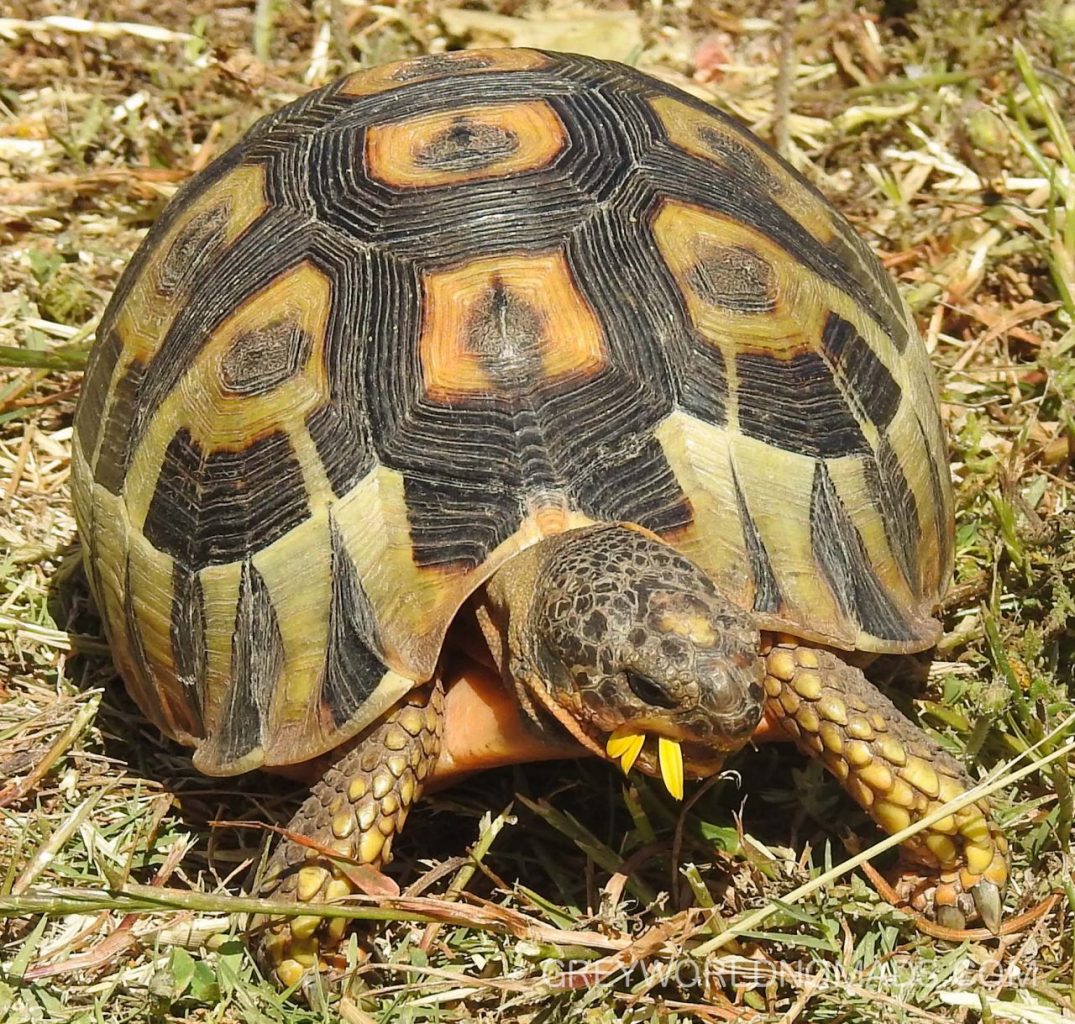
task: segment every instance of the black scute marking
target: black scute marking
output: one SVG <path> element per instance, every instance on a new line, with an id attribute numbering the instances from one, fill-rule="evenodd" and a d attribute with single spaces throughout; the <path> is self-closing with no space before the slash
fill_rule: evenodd
<path id="1" fill-rule="evenodd" d="M 423 144 L 414 156 L 415 166 L 428 170 L 462 172 L 479 170 L 494 165 L 514 153 L 519 147 L 518 136 L 513 132 L 500 126 L 460 117 L 450 126 Z"/>
<path id="2" fill-rule="evenodd" d="M 541 373 L 541 349 L 546 324 L 540 312 L 505 286 L 499 275 L 494 275 L 489 290 L 475 306 L 465 325 L 464 344 L 468 351 L 478 357 L 483 369 L 500 386 L 508 388 L 520 387 L 534 381 Z"/>
<path id="3" fill-rule="evenodd" d="M 816 352 L 806 352 L 788 359 L 745 353 L 736 357 L 739 380 L 739 426 L 743 433 L 779 448 L 816 457 L 836 457 L 852 454 L 868 454 L 870 449 L 859 425 L 825 362 Z"/>
<path id="4" fill-rule="evenodd" d="M 426 56 L 403 65 L 392 74 L 392 79 L 401 83 L 450 75 L 460 72 L 478 71 L 491 66 L 494 62 L 491 58 L 475 56 L 457 56 L 453 54 L 439 54 Z"/>
<path id="5" fill-rule="evenodd" d="M 626 181 L 615 207 L 598 210 L 569 240 L 567 251 L 575 278 L 606 331 L 612 364 L 635 379 L 635 412 L 618 425 L 627 431 L 652 429 L 676 404 L 706 422 L 722 426 L 727 420 L 728 384 L 723 354 L 694 329 L 682 292 L 647 228 L 660 201 L 639 175 Z"/>
<path id="6" fill-rule="evenodd" d="M 725 361 L 721 351 L 703 338 L 698 337 L 692 347 L 690 360 L 681 383 L 681 402 L 685 409 L 704 421 L 717 426 L 725 426 L 727 419 L 728 385 Z"/>
<path id="7" fill-rule="evenodd" d="M 916 498 L 903 471 L 898 455 L 886 436 L 882 435 L 879 441 L 875 458 L 864 461 L 866 481 L 871 491 L 871 499 L 880 512 L 887 539 L 902 573 L 913 594 L 922 594 L 919 558 L 919 513 Z"/>
<path id="8" fill-rule="evenodd" d="M 279 319 L 242 333 L 235 338 L 222 358 L 220 369 L 222 382 L 226 390 L 242 395 L 249 396 L 268 393 L 301 371 L 305 366 L 311 347 L 310 337 L 299 325 L 288 319 Z"/>
<path id="9" fill-rule="evenodd" d="M 854 326 L 834 312 L 829 312 L 822 335 L 822 349 L 835 374 L 846 385 L 850 397 L 861 411 L 883 430 L 889 425 L 899 407 L 902 396 L 901 388 L 884 364 Z"/>
<path id="10" fill-rule="evenodd" d="M 181 232 L 174 240 L 158 265 L 156 291 L 164 297 L 170 298 L 187 288 L 211 259 L 224 238 L 230 211 L 228 202 L 220 202 L 195 214 Z"/>
<path id="11" fill-rule="evenodd" d="M 199 732 L 204 732 L 203 715 L 205 705 L 207 657 L 206 626 L 203 590 L 198 572 L 190 571 L 178 562 L 174 562 L 172 581 L 173 596 L 170 617 L 170 637 L 177 678 L 186 692 L 188 706 L 197 721 Z"/>
<path id="12" fill-rule="evenodd" d="M 140 407 L 143 384 L 147 368 L 144 363 L 136 360 L 130 362 L 114 389 L 114 395 L 103 430 L 100 451 L 96 465 L 96 480 L 113 495 L 118 495 L 122 489 L 134 448 L 134 438 L 127 427 Z"/>
<path id="13" fill-rule="evenodd" d="M 733 474 L 740 520 L 742 524 L 755 591 L 753 605 L 755 611 L 765 613 L 776 613 L 782 605 L 782 596 L 768 554 L 747 504 L 738 480 Z"/>
<path id="14" fill-rule="evenodd" d="M 269 156 L 302 149 L 305 141 L 354 109 L 362 99 L 340 92 L 349 79 L 345 76 L 320 89 L 311 92 L 267 114 L 257 121 L 238 144 L 225 155 L 234 154 L 245 163 L 261 162 Z"/>
<path id="15" fill-rule="evenodd" d="M 321 687 L 321 698 L 329 710 L 337 727 L 343 726 L 354 717 L 375 690 L 387 669 L 378 653 L 377 629 L 373 610 L 358 573 L 345 547 L 341 534 L 334 520 L 330 520 L 332 584 L 328 643 Z"/>
<path id="16" fill-rule="evenodd" d="M 468 460 L 480 452 L 480 447 L 468 453 L 461 453 L 457 444 L 453 464 L 431 469 L 427 460 L 411 462 L 416 468 L 404 473 L 404 484 L 414 560 L 417 566 L 451 565 L 465 570 L 480 566 L 490 551 L 516 531 L 524 515 L 519 494 L 519 468 L 503 456 L 504 444 L 497 453 L 493 441 L 488 447 L 495 461 L 484 467 Z M 495 434 L 490 430 L 491 443 Z"/>
<path id="17" fill-rule="evenodd" d="M 341 406 L 337 401 L 312 411 L 306 418 L 306 425 L 336 497 L 345 495 L 366 476 L 376 462 L 368 438 L 368 429 L 356 406 Z"/>
<path id="18" fill-rule="evenodd" d="M 283 644 L 276 613 L 268 590 L 260 574 L 248 559 L 243 563 L 231 653 L 230 688 L 215 736 L 220 763 L 227 764 L 240 758 L 262 743 L 273 695 L 284 668 Z"/>
<path id="19" fill-rule="evenodd" d="M 810 510 L 811 542 L 815 557 L 838 602 L 851 620 L 858 623 L 864 631 L 885 640 L 900 641 L 916 639 L 904 618 L 875 575 L 863 541 L 838 495 L 824 463 L 818 462 L 815 468 Z"/>
<path id="20" fill-rule="evenodd" d="M 394 264 L 376 254 L 357 256 L 346 251 L 347 242 L 325 226 L 315 243 L 314 256 L 327 268 L 333 282 L 331 307 L 326 326 L 322 372 L 329 385 L 328 402 L 307 414 L 306 425 L 335 494 L 342 497 L 366 476 L 375 463 L 363 379 L 364 368 L 373 348 L 370 340 L 376 332 L 395 330 L 392 319 L 374 323 L 370 319 L 370 292 L 392 277 L 387 269 Z M 382 379 L 375 384 L 380 389 L 386 385 Z M 401 311 L 397 317 L 404 322 L 407 318 Z"/>
<path id="21" fill-rule="evenodd" d="M 772 312 L 776 306 L 776 281 L 772 266 L 757 253 L 745 246 L 713 244 L 704 248 L 688 274 L 688 282 L 694 291 L 706 302 L 734 312 L 750 314 Z"/>
<path id="22" fill-rule="evenodd" d="M 80 397 L 75 419 L 75 434 L 79 438 L 84 456 L 92 464 L 102 424 L 105 401 L 110 391 L 109 385 L 122 349 L 121 338 L 113 327 L 105 333 L 101 333 L 91 352 L 82 385 Z"/>
<path id="23" fill-rule="evenodd" d="M 277 432 L 264 436 L 240 451 L 221 450 L 205 453 L 184 427 L 170 441 L 144 525 L 144 535 L 157 549 L 173 556 L 191 569 L 235 561 L 269 545 L 310 516 L 302 472 L 286 434 Z"/>
<path id="24" fill-rule="evenodd" d="M 693 507 L 668 463 L 662 447 L 654 436 L 627 435 L 612 438 L 594 450 L 594 461 L 588 470 L 571 481 L 568 490 L 576 506 L 597 521 L 621 520 L 636 523 L 658 534 L 672 532 L 690 525 L 693 520 Z"/>
<path id="25" fill-rule="evenodd" d="M 552 463 L 576 506 L 597 520 L 635 522 L 661 534 L 690 524 L 694 513 L 653 432 L 672 410 L 693 372 L 691 361 L 696 340 L 683 310 L 682 298 L 646 229 L 645 211 L 654 199 L 637 177 L 625 185 L 617 208 L 597 210 L 568 242 L 567 254 L 572 276 L 604 329 L 609 367 L 570 392 L 550 393 L 539 414 Z M 723 400 L 723 389 L 706 392 L 707 405 Z"/>

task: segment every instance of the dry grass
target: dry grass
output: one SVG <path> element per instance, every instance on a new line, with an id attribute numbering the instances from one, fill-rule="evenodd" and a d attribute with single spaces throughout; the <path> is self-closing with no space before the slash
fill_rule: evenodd
<path id="1" fill-rule="evenodd" d="M 0 23 L 0 346 L 0 484 L 0 918 L 0 1021 L 250 1020 L 726 1021 L 1055 1021 L 1074 1017 L 1071 761 L 1056 728 L 1071 715 L 1075 647 L 1075 158 L 1065 117 L 1075 101 L 1075 3 L 959 0 L 729 4 L 650 2 L 634 7 L 502 0 L 459 12 L 434 3 L 261 0 L 256 4 L 15 0 Z M 954 945 L 922 934 L 853 871 L 786 903 L 788 892 L 845 858 L 844 829 L 872 841 L 872 828 L 829 779 L 788 750 L 767 749 L 742 757 L 743 787 L 720 780 L 684 810 L 637 777 L 628 785 L 602 765 L 579 763 L 492 773 L 423 804 L 397 851 L 406 900 L 388 905 L 375 952 L 386 965 L 367 1001 L 322 1014 L 290 1008 L 257 975 L 240 942 L 239 898 L 259 855 L 260 833 L 209 824 L 218 819 L 280 820 L 298 799 L 271 779 L 206 780 L 143 722 L 114 680 L 79 575 L 67 485 L 71 417 L 87 340 L 124 263 L 178 182 L 219 153 L 260 114 L 359 63 L 493 40 L 598 51 L 632 61 L 730 109 L 771 139 L 845 211 L 879 251 L 917 311 L 942 380 L 957 491 L 958 561 L 943 640 L 924 692 L 902 704 L 959 756 L 985 774 L 1031 747 L 1054 758 L 997 794 L 1016 863 L 1007 905 L 1013 916 L 1059 894 L 1036 921 L 1002 940 L 970 938 Z M 760 906 L 776 913 L 733 941 L 713 938 Z M 779 62 L 782 11 L 795 12 L 792 58 Z"/>

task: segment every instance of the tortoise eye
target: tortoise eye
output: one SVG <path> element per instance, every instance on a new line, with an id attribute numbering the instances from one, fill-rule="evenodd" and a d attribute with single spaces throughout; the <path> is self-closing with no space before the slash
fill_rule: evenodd
<path id="1" fill-rule="evenodd" d="M 641 700 L 647 704 L 666 709 L 670 709 L 676 706 L 676 701 L 652 678 L 629 669 L 624 672 L 627 683 L 632 692 Z"/>

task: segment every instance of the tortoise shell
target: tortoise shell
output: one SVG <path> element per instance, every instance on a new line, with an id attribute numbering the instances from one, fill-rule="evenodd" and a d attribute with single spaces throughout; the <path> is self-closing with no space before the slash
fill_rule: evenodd
<path id="1" fill-rule="evenodd" d="M 100 325 L 75 422 L 74 494 L 89 574 L 120 671 L 143 710 L 166 732 L 197 747 L 196 765 L 213 775 L 305 760 L 338 746 L 434 670 L 450 621 L 472 592 L 512 555 L 554 532 L 602 521 L 638 523 L 691 557 L 760 624 L 844 649 L 897 653 L 930 647 L 939 630 L 930 616 L 947 581 L 952 555 L 951 496 L 937 402 L 926 351 L 894 286 L 865 244 L 813 188 L 737 123 L 700 101 L 620 64 L 536 50 L 456 52 L 357 72 L 260 120 L 242 141 L 181 189 L 129 265 Z"/>

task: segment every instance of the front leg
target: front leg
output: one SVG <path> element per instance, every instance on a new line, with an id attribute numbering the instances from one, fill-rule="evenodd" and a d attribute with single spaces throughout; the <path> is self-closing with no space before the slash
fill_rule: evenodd
<path id="1" fill-rule="evenodd" d="M 443 728 L 443 689 L 439 682 L 411 694 L 365 733 L 326 771 L 287 828 L 352 861 L 378 868 L 390 861 L 392 843 L 437 762 Z M 254 921 L 260 932 L 255 951 L 263 970 L 289 988 L 301 980 L 305 972 L 324 968 L 324 954 L 341 945 L 349 923 L 345 918 L 324 918 L 312 915 Z M 339 899 L 356 891 L 346 872 L 316 850 L 285 839 L 274 851 L 259 895 L 281 900 L 314 903 Z"/>
<path id="2" fill-rule="evenodd" d="M 896 833 L 973 786 L 962 766 L 899 712 L 860 672 L 829 651 L 807 646 L 796 637 L 768 636 L 762 650 L 766 668 L 767 714 L 780 723 L 806 754 L 819 757 L 857 802 L 886 833 Z M 1001 897 L 1009 872 L 1006 840 L 991 815 L 988 801 L 981 799 L 923 829 L 901 847 L 912 860 L 940 873 L 934 900 L 939 923 L 960 929 L 976 909 L 988 929 L 998 931 L 1001 915 Z"/>

